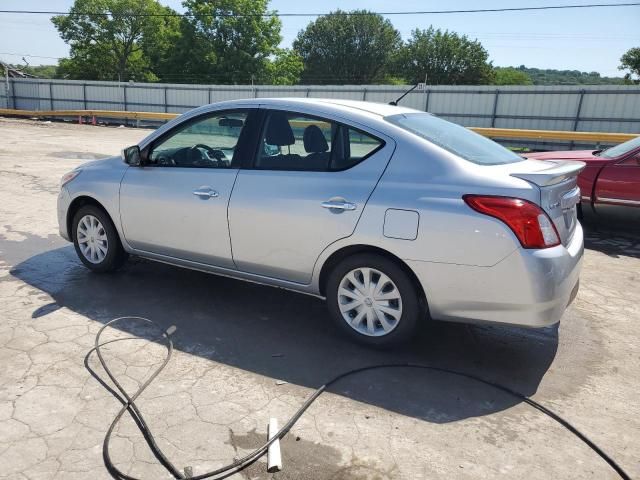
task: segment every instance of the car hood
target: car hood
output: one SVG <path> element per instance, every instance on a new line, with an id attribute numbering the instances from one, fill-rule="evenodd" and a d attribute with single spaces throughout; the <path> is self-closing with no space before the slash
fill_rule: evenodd
<path id="1" fill-rule="evenodd" d="M 121 155 L 95 160 L 81 164 L 78 168 L 82 169 L 97 168 L 121 168 L 127 166 L 124 161 Z"/>

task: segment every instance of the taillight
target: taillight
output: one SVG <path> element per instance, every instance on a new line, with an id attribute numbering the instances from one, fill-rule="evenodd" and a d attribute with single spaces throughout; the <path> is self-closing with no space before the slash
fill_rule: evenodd
<path id="1" fill-rule="evenodd" d="M 481 213 L 498 219 L 505 223 L 514 233 L 524 248 L 533 249 L 549 248 L 560 244 L 559 235 L 553 223 L 545 212 L 536 204 L 523 199 L 498 196 L 464 195 L 463 200 L 473 209 Z"/>

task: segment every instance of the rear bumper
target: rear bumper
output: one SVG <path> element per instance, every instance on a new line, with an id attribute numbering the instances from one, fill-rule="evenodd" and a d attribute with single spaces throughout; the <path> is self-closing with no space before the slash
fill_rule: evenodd
<path id="1" fill-rule="evenodd" d="M 67 227 L 67 214 L 71 201 L 71 199 L 66 187 L 62 187 L 58 196 L 57 203 L 57 214 L 59 229 L 59 233 L 61 237 L 68 241 L 71 241 L 69 233 Z"/>
<path id="2" fill-rule="evenodd" d="M 570 244 L 542 250 L 528 250 L 520 248 L 492 267 L 481 267 L 414 261 L 406 261 L 421 282 L 427 296 L 431 317 L 438 320 L 500 323 L 533 327 L 543 327 L 557 323 L 568 305 L 577 293 L 584 249 L 582 227 L 578 224 Z"/>

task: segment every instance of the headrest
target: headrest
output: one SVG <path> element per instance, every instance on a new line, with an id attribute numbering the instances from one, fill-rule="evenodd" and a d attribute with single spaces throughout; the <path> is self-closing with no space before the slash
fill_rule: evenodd
<path id="1" fill-rule="evenodd" d="M 285 113 L 275 111 L 270 114 L 266 131 L 265 140 L 268 145 L 283 146 L 293 145 L 295 141 L 294 135 Z"/>
<path id="2" fill-rule="evenodd" d="M 320 128 L 316 125 L 310 125 L 304 129 L 303 140 L 305 151 L 308 153 L 317 153 L 326 152 L 329 148 L 325 137 Z"/>

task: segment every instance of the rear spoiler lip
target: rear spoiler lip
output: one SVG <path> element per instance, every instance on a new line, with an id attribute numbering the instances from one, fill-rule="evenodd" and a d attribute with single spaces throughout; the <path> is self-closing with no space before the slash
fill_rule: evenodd
<path id="1" fill-rule="evenodd" d="M 577 176 L 586 166 L 585 162 L 569 160 L 544 160 L 544 162 L 550 164 L 549 168 L 534 172 L 510 173 L 511 176 L 525 180 L 541 187 L 549 186 L 561 183 L 570 178 Z"/>

